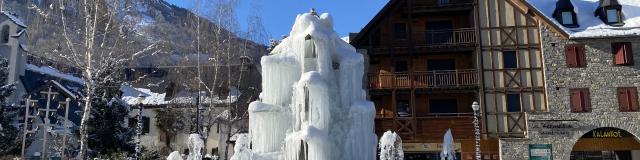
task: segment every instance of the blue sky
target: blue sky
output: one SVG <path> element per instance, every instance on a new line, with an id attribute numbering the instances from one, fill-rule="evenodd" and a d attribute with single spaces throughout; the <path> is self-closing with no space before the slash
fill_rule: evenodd
<path id="1" fill-rule="evenodd" d="M 315 8 L 320 13 L 328 12 L 333 16 L 335 29 L 338 34 L 342 37 L 347 36 L 351 32 L 359 32 L 389 0 L 240 0 L 239 9 L 237 15 L 238 20 L 242 28 L 246 28 L 246 17 L 251 13 L 253 8 L 251 4 L 257 5 L 259 15 L 261 15 L 266 29 L 270 37 L 278 38 L 282 35 L 288 35 L 297 14 L 301 13 L 308 12 L 310 8 Z M 194 0 L 165 0 L 169 2 L 185 8 L 193 8 Z"/>

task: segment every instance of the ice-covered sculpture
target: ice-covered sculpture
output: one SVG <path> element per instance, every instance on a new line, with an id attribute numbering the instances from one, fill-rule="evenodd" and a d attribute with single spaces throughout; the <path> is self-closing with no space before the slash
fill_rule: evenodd
<path id="1" fill-rule="evenodd" d="M 454 145 L 453 137 L 451 131 L 451 129 L 448 129 L 444 136 L 442 151 L 440 154 L 441 160 L 456 160 L 456 153 Z"/>
<path id="2" fill-rule="evenodd" d="M 379 159 L 382 160 L 404 160 L 404 154 L 402 146 L 402 141 L 399 135 L 394 132 L 390 131 L 386 131 L 380 139 L 379 145 L 380 149 L 380 155 Z"/>
<path id="3" fill-rule="evenodd" d="M 173 151 L 175 152 L 171 152 L 167 158 L 167 160 L 183 160 L 183 158 L 182 158 L 180 153 L 178 152 L 180 151 Z"/>
<path id="4" fill-rule="evenodd" d="M 249 138 L 247 134 L 238 134 L 237 139 L 235 143 L 234 150 L 234 155 L 229 159 L 232 160 L 248 160 L 252 159 L 252 153 L 250 147 L 251 143 Z"/>
<path id="5" fill-rule="evenodd" d="M 199 134 L 190 134 L 188 138 L 188 147 L 190 152 L 189 153 L 187 160 L 200 160 L 202 159 L 201 150 L 204 146 L 204 142 Z"/>
<path id="6" fill-rule="evenodd" d="M 332 17 L 326 13 L 319 15 L 313 11 L 298 15 L 289 36 L 273 49 L 270 55 L 262 57 L 262 91 L 259 101 L 252 102 L 249 107 L 249 132 L 252 145 L 253 159 L 318 160 L 350 160 L 354 159 L 375 160 L 377 138 L 374 132 L 374 121 L 375 111 L 373 103 L 367 100 L 362 84 L 364 71 L 364 58 L 352 46 L 340 39 L 333 29 Z"/>

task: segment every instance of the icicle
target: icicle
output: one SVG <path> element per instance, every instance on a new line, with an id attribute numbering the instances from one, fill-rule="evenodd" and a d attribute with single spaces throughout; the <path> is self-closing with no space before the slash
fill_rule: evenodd
<path id="1" fill-rule="evenodd" d="M 456 156 L 455 155 L 456 153 L 454 145 L 453 138 L 451 131 L 451 129 L 448 129 L 444 136 L 443 146 L 442 151 L 440 154 L 441 160 L 456 160 Z"/>

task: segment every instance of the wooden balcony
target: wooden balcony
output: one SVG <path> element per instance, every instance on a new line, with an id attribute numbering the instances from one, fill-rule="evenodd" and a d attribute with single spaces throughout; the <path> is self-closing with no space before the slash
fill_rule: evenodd
<path id="1" fill-rule="evenodd" d="M 413 6 L 413 12 L 416 13 L 433 12 L 454 11 L 469 10 L 473 9 L 474 4 L 472 0 L 437 0 L 433 1 L 421 2 L 416 2 Z"/>
<path id="2" fill-rule="evenodd" d="M 413 35 L 413 48 L 415 53 L 427 53 L 431 52 L 454 51 L 473 51 L 474 48 L 477 42 L 475 28 L 461 28 L 459 29 L 437 30 L 428 30 L 416 31 Z M 392 45 L 373 48 L 373 54 L 408 54 L 409 44 L 407 40 L 396 40 L 390 44 Z"/>
<path id="3" fill-rule="evenodd" d="M 399 117 L 395 119 L 392 118 L 376 117 L 376 132 L 381 135 L 384 131 L 391 130 L 403 135 L 403 140 L 422 139 L 420 140 L 435 139 L 441 139 L 447 129 L 451 129 L 454 136 L 459 139 L 470 139 L 474 138 L 473 113 L 453 113 L 451 114 L 434 114 L 427 116 L 416 117 L 414 120 L 412 117 Z"/>
<path id="4" fill-rule="evenodd" d="M 468 88 L 470 87 L 475 88 L 478 84 L 478 76 L 475 69 L 465 69 L 461 70 L 446 70 L 428 71 L 414 72 L 413 74 L 405 73 L 388 74 L 378 73 L 370 73 L 368 78 L 369 80 L 369 89 L 373 90 L 378 89 L 386 89 L 411 88 L 412 86 L 415 88 Z"/>

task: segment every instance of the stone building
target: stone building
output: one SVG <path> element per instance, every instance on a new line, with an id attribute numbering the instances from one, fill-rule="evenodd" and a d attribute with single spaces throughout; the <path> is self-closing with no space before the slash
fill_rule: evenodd
<path id="1" fill-rule="evenodd" d="M 555 159 L 583 159 L 588 157 L 592 159 L 640 159 L 640 144 L 637 139 L 640 134 L 640 115 L 638 108 L 638 93 L 637 88 L 640 84 L 640 54 L 637 50 L 640 45 L 640 13 L 636 10 L 640 9 L 640 1 L 626 0 L 602 0 L 594 2 L 587 0 L 576 0 L 542 1 L 528 0 L 523 3 L 532 15 L 540 16 L 540 30 L 544 61 L 544 73 L 547 95 L 548 111 L 529 113 L 527 117 L 528 134 L 526 138 L 500 139 L 502 159 L 526 159 L 545 155 L 536 154 L 536 149 L 552 148 L 551 156 Z"/>
<path id="2" fill-rule="evenodd" d="M 474 82 L 466 90 L 470 101 L 476 101 L 480 103 L 482 138 L 481 143 L 482 159 L 493 159 L 518 160 L 531 158 L 576 159 L 592 158 L 599 159 L 639 159 L 638 131 L 640 127 L 637 88 L 640 84 L 637 50 L 640 44 L 640 2 L 636 0 L 479 0 L 471 1 L 471 10 L 463 14 L 469 21 L 468 27 L 474 38 L 469 42 L 474 51 L 463 54 L 457 54 L 451 51 L 439 51 L 448 46 L 426 50 L 422 49 L 431 43 L 423 40 L 432 32 L 426 25 L 444 20 L 455 21 L 455 13 L 445 12 L 466 1 L 418 0 L 393 0 L 357 35 L 349 42 L 370 58 L 368 82 L 369 94 L 377 109 L 376 129 L 379 133 L 389 129 L 403 134 L 403 140 L 408 139 L 403 147 L 413 154 L 429 154 L 428 144 L 442 142 L 431 137 L 439 137 L 444 132 L 439 128 L 453 128 L 454 143 L 462 143 L 460 159 L 475 159 L 472 154 L 475 148 L 472 144 L 470 124 L 463 119 L 441 116 L 436 118 L 430 117 L 434 108 L 448 107 L 443 104 L 435 104 L 431 101 L 446 96 L 459 97 L 460 88 L 436 87 L 438 83 L 427 79 L 443 75 L 422 75 L 431 68 L 442 67 L 442 64 L 429 66 L 430 59 L 455 59 L 456 71 L 459 64 L 468 64 L 474 76 Z M 457 40 L 461 39 L 454 24 L 452 32 L 442 32 L 439 37 L 452 42 L 456 49 L 464 49 Z M 457 108 L 459 112 L 468 113 L 467 103 L 459 100 Z M 438 10 L 437 14 L 426 12 L 424 8 Z M 461 75 L 453 75 L 455 82 L 460 82 Z M 442 123 L 435 120 L 447 118 L 452 119 Z M 436 4 L 434 8 L 424 7 L 425 4 Z M 410 34 L 402 41 L 395 40 Z M 400 64 L 407 57 L 412 60 Z M 411 97 L 405 102 L 401 101 L 406 97 Z M 411 111 L 408 115 L 403 110 Z M 451 58 L 465 55 L 461 58 Z"/>

